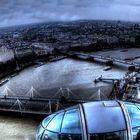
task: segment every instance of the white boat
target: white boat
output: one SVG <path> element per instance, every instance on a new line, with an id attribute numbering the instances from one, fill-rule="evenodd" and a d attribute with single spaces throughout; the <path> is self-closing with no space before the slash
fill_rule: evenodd
<path id="1" fill-rule="evenodd" d="M 9 81 L 9 79 L 5 79 L 1 81 L 0 82 L 0 86 L 1 86 Z"/>
<path id="2" fill-rule="evenodd" d="M 110 66 L 108 66 L 104 68 L 104 71 L 107 71 L 113 68 Z"/>

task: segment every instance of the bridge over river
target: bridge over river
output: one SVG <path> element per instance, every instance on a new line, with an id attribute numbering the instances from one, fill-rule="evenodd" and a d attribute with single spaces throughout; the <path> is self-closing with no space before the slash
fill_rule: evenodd
<path id="1" fill-rule="evenodd" d="M 111 78 L 118 79 L 122 79 L 126 72 L 128 66 L 132 66 L 139 68 L 140 65 L 138 61 L 128 61 L 121 57 L 113 57 L 109 55 L 105 55 L 98 53 L 90 53 L 68 52 L 62 52 L 70 58 L 65 58 L 61 60 L 57 61 L 57 60 L 50 62 L 43 62 L 43 65 L 39 63 L 36 65 L 27 68 L 23 70 L 12 76 L 8 76 L 9 78 L 8 80 L 4 80 L 3 84 L 0 85 L 0 110 L 2 111 L 15 112 L 29 114 L 39 114 L 46 115 L 65 107 L 70 106 L 77 103 L 95 100 L 107 100 L 112 90 L 113 85 L 112 81 L 102 81 L 98 83 L 94 83 L 94 79 L 98 78 L 101 74 L 104 78 L 113 79 Z M 104 71 L 105 64 L 101 65 L 95 62 L 95 60 L 105 62 L 105 63 L 110 62 L 114 64 L 118 63 L 118 65 L 122 64 L 127 66 L 126 68 L 112 66 L 112 69 L 108 71 Z M 133 58 L 131 55 L 129 57 Z M 86 61 L 79 61 L 84 60 Z"/>

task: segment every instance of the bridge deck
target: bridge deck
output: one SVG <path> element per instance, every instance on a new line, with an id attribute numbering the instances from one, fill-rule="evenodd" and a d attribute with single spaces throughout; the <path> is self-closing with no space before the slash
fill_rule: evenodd
<path id="1" fill-rule="evenodd" d="M 131 61 L 132 62 L 124 60 L 111 57 L 107 56 L 98 55 L 88 54 L 76 52 L 62 52 L 62 53 L 72 57 L 75 56 L 77 58 L 86 60 L 84 59 L 91 59 L 91 57 L 94 61 L 95 58 L 99 60 L 106 61 L 104 62 L 109 61 L 111 61 L 124 64 L 131 66 L 134 65 L 136 67 L 140 67 L 140 63 L 139 65 L 138 63 Z"/>
<path id="2" fill-rule="evenodd" d="M 51 99 L 35 98 L 19 97 L 6 97 L 1 96 L 0 99 L 0 111 L 9 112 L 14 112 L 24 114 L 29 114 L 44 115 L 48 115 L 54 112 L 64 108 L 69 107 L 78 103 L 84 102 L 86 101 L 80 100 L 72 100 L 62 101 L 59 99 Z"/>

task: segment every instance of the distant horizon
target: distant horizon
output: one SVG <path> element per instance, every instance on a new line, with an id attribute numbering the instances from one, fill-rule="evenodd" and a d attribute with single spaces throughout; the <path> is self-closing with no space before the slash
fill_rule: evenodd
<path id="1" fill-rule="evenodd" d="M 0 3 L 1 8 L 0 9 L 0 27 L 6 27 L 18 25 L 35 24 L 33 23 L 52 22 L 61 21 L 63 22 L 82 20 L 109 20 L 135 22 L 140 22 L 140 1 L 138 0 L 38 0 L 40 1 L 32 0 L 1 0 Z"/>
<path id="2" fill-rule="evenodd" d="M 0 26 L 0 29 L 5 29 L 15 27 L 15 28 L 18 27 L 22 26 L 20 27 L 29 26 L 41 24 L 58 23 L 65 23 L 76 22 L 80 21 L 78 22 L 83 21 L 97 21 L 104 22 L 102 21 L 109 22 L 120 22 L 124 23 L 122 22 L 131 23 L 140 24 L 140 21 L 133 21 L 121 20 L 117 20 L 103 19 L 77 19 L 79 20 L 75 20 L 67 21 L 69 20 L 65 21 L 60 21 L 58 20 L 50 21 L 36 22 L 32 23 L 20 24 L 14 25 L 4 26 Z"/>

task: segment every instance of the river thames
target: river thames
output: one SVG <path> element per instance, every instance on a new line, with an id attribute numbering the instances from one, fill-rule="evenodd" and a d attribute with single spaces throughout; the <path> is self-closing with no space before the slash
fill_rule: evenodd
<path id="1" fill-rule="evenodd" d="M 127 67 L 121 65 L 121 67 L 115 66 L 110 70 L 104 72 L 105 64 L 100 64 L 89 62 L 66 58 L 60 61 L 52 62 L 47 62 L 42 65 L 37 65 L 27 68 L 19 73 L 13 77 L 9 78 L 9 81 L 0 87 L 0 91 L 1 95 L 4 94 L 6 88 L 10 89 L 9 94 L 19 95 L 20 96 L 25 96 L 33 87 L 39 94 L 35 96 L 50 97 L 55 97 L 57 92 L 60 88 L 69 88 L 73 93 L 71 96 L 93 100 L 99 98 L 97 92 L 100 88 L 102 94 L 100 99 L 106 99 L 108 94 L 112 91 L 112 82 L 108 82 L 94 83 L 94 79 L 102 75 L 105 78 L 123 78 L 127 70 Z M 2 140 L 8 140 L 6 139 L 15 140 L 34 140 L 37 126 L 40 124 L 40 120 L 33 117 L 23 117 L 15 116 L 8 114 L 10 115 L 0 115 L 0 135 Z M 118 55 L 118 52 L 114 51 L 114 55 L 112 50 L 112 52 L 109 51 L 106 55 L 110 55 L 124 58 L 124 53 Z M 103 54 L 105 55 L 105 52 Z"/>

